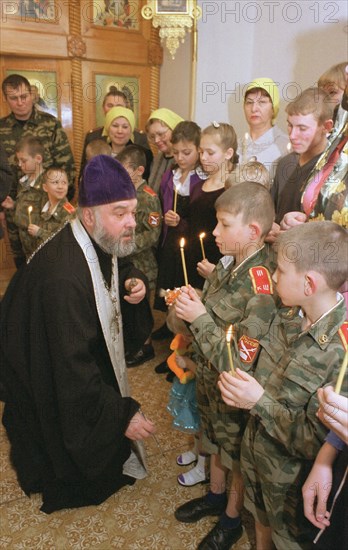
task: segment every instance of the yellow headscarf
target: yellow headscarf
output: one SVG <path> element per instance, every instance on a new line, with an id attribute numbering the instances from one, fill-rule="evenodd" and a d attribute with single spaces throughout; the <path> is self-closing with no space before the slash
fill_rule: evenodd
<path id="1" fill-rule="evenodd" d="M 249 83 L 244 94 L 245 98 L 246 93 L 251 90 L 255 88 L 260 88 L 264 90 L 268 93 L 272 100 L 273 108 L 274 113 L 272 119 L 273 123 L 278 114 L 280 101 L 278 88 L 274 81 L 269 78 L 265 77 L 263 78 L 258 78 Z"/>
<path id="2" fill-rule="evenodd" d="M 184 119 L 172 111 L 163 107 L 152 112 L 147 122 L 147 124 L 150 120 L 155 119 L 159 120 L 164 123 L 172 130 L 174 130 L 178 123 L 183 121 Z"/>
<path id="3" fill-rule="evenodd" d="M 135 117 L 133 111 L 125 107 L 120 106 L 116 106 L 111 108 L 105 117 L 105 121 L 103 130 L 102 135 L 104 136 L 108 136 L 109 129 L 112 123 L 116 118 L 123 117 L 128 121 L 131 127 L 132 133 L 133 134 L 135 126 Z"/>

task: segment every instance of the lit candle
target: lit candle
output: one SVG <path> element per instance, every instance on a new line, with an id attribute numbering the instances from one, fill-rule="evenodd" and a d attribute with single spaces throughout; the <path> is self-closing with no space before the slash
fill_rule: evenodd
<path id="1" fill-rule="evenodd" d="M 182 263 L 183 270 L 184 276 L 185 285 L 188 286 L 188 279 L 186 266 L 184 250 L 185 243 L 185 239 L 183 237 L 180 241 L 180 248 Z"/>
<path id="2" fill-rule="evenodd" d="M 32 222 L 31 221 L 31 215 L 33 208 L 34 207 L 30 206 L 28 208 L 28 212 L 29 226 Z"/>
<path id="3" fill-rule="evenodd" d="M 174 198 L 173 209 L 174 213 L 176 213 L 177 205 L 178 188 L 179 187 L 175 186 L 174 193 Z"/>
<path id="4" fill-rule="evenodd" d="M 235 375 L 235 370 L 234 368 L 232 355 L 231 348 L 231 341 L 233 337 L 234 329 L 233 325 L 231 324 L 227 332 L 226 337 L 226 342 L 228 353 L 229 360 L 230 366 L 230 371 L 232 375 Z"/>
<path id="5" fill-rule="evenodd" d="M 202 254 L 203 258 L 203 260 L 206 259 L 205 253 L 203 239 L 205 238 L 205 234 L 203 231 L 199 236 L 201 247 Z"/>
<path id="6" fill-rule="evenodd" d="M 341 390 L 344 377 L 347 370 L 348 360 L 348 351 L 346 351 L 345 354 L 344 358 L 339 374 L 335 388 L 335 392 L 338 394 L 339 394 Z"/>
<path id="7" fill-rule="evenodd" d="M 290 141 L 287 145 L 287 150 L 288 154 L 292 152 L 292 145 Z"/>

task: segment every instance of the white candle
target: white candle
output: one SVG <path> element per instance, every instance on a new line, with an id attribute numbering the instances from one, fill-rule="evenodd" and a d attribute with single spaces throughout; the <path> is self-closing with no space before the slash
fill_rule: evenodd
<path id="1" fill-rule="evenodd" d="M 183 270 L 184 276 L 185 285 L 188 286 L 188 279 L 186 265 L 184 250 L 185 243 L 185 239 L 183 237 L 180 241 L 180 248 L 182 263 Z"/>
<path id="2" fill-rule="evenodd" d="M 203 260 L 206 258 L 205 253 L 203 239 L 205 238 L 205 234 L 203 231 L 199 236 L 201 247 L 202 252 Z"/>
<path id="3" fill-rule="evenodd" d="M 31 221 L 31 215 L 33 208 L 34 207 L 30 206 L 28 208 L 28 212 L 29 226 L 32 222 Z"/>
<path id="4" fill-rule="evenodd" d="M 232 324 L 231 324 L 227 332 L 226 337 L 226 342 L 228 353 L 229 360 L 230 366 L 230 371 L 232 375 L 235 375 L 235 370 L 234 368 L 232 355 L 231 348 L 231 341 L 233 336 L 234 330 L 234 328 Z"/>

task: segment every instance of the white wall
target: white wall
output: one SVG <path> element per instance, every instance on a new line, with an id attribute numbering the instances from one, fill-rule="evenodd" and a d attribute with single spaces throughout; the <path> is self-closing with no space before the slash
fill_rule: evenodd
<path id="1" fill-rule="evenodd" d="M 285 128 L 284 108 L 301 90 L 315 83 L 322 72 L 334 64 L 344 61 L 347 57 L 347 2 L 343 0 L 328 1 L 320 0 L 255 0 L 197 0 L 203 12 L 198 25 L 198 57 L 195 119 L 203 128 L 213 120 L 228 121 L 234 125 L 238 133 L 246 131 L 242 107 L 243 87 L 254 78 L 265 76 L 272 78 L 279 84 L 282 99 L 278 124 Z M 174 63 L 167 53 L 161 72 L 161 105 L 177 110 L 184 116 L 188 113 L 191 57 L 188 40 L 185 46 L 181 45 Z"/>

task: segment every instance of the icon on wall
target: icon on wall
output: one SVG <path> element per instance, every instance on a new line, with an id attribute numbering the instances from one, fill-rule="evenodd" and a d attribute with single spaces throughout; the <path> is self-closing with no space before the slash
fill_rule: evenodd
<path id="1" fill-rule="evenodd" d="M 126 29 L 139 30 L 139 12 L 140 8 L 139 4 L 139 0 L 93 0 L 93 21 L 94 25 L 104 26 L 110 28 Z"/>

